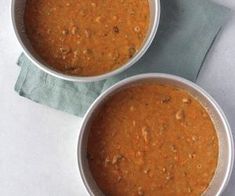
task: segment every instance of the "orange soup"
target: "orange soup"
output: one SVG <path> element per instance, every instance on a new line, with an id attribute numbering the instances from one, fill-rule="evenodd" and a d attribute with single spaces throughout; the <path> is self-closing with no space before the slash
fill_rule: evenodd
<path id="1" fill-rule="evenodd" d="M 114 196 L 128 195 L 164 196 L 201 195 L 207 188 L 215 172 L 218 159 L 218 139 L 214 125 L 206 109 L 201 105 L 199 101 L 184 90 L 170 85 L 164 85 L 153 83 L 144 83 L 122 90 L 109 98 L 93 119 L 88 139 L 87 154 L 88 163 L 92 174 L 98 186 L 105 195 Z"/>
<path id="2" fill-rule="evenodd" d="M 141 46 L 148 30 L 149 24 L 150 13 L 148 0 L 58 0 L 27 0 L 26 4 L 24 20 L 27 34 L 29 39 L 38 55 L 53 68 L 66 74 L 81 76 L 93 76 L 106 73 L 118 68 L 134 56 Z"/>

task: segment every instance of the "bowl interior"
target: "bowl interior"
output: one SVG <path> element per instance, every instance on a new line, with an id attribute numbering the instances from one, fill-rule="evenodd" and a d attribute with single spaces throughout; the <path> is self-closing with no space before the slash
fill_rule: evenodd
<path id="1" fill-rule="evenodd" d="M 11 10 L 13 26 L 18 40 L 22 47 L 27 57 L 37 66 L 41 69 L 50 74 L 57 77 L 68 80 L 72 81 L 76 81 L 87 82 L 101 80 L 109 77 L 119 73 L 123 71 L 131 66 L 139 60 L 144 54 L 149 47 L 156 33 L 159 24 L 160 16 L 160 0 L 149 0 L 150 14 L 150 22 L 149 26 L 148 31 L 142 45 L 136 54 L 127 62 L 118 68 L 110 72 L 95 76 L 73 76 L 64 74 L 54 69 L 49 65 L 36 53 L 31 44 L 27 36 L 25 31 L 24 20 L 24 12 L 25 8 L 26 0 L 12 0 L 12 10 Z"/>
<path id="2" fill-rule="evenodd" d="M 214 100 L 203 90 L 191 82 L 175 76 L 171 76 L 166 74 L 160 74 L 153 76 L 150 74 L 146 74 L 127 79 L 115 85 L 102 94 L 89 110 L 86 115 L 81 129 L 78 147 L 78 157 L 79 165 L 82 177 L 87 189 L 91 195 L 102 195 L 93 178 L 89 170 L 87 159 L 86 160 L 87 142 L 88 136 L 91 122 L 104 102 L 112 95 L 122 89 L 131 85 L 140 83 L 147 80 L 157 82 L 155 83 L 169 84 L 186 90 L 198 100 L 208 111 L 214 123 L 219 141 L 219 155 L 217 168 L 214 176 L 208 188 L 204 193 L 204 195 L 218 195 L 222 192 L 228 181 L 230 176 L 232 167 L 233 159 L 233 143 L 230 128 L 223 113 L 220 108 Z"/>

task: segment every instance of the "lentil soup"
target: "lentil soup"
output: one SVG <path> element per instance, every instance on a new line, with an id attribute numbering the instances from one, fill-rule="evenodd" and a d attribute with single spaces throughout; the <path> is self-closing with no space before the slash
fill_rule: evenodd
<path id="1" fill-rule="evenodd" d="M 187 91 L 171 85 L 156 84 L 151 82 L 132 86 L 118 92 L 110 97 L 103 105 L 93 118 L 88 138 L 87 151 L 87 157 L 90 170 L 98 186 L 105 195 L 117 196 L 124 195 L 149 195 L 151 196 L 200 195 L 205 191 L 211 181 L 216 169 L 218 158 L 218 139 L 214 125 L 206 109 L 201 105 L 197 99 L 190 95 Z"/>
<path id="2" fill-rule="evenodd" d="M 24 19 L 26 33 L 34 49 L 43 60 L 53 68 L 65 74 L 81 76 L 93 76 L 106 73 L 118 68 L 132 58 L 140 48 L 148 31 L 150 14 L 149 4 L 148 0 L 55 0 L 27 0 L 26 5 Z"/>

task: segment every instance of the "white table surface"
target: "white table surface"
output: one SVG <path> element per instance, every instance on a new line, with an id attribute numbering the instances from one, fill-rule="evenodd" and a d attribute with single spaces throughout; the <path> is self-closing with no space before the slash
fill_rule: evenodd
<path id="1" fill-rule="evenodd" d="M 80 118 L 35 103 L 19 96 L 14 91 L 14 85 L 20 70 L 15 63 L 18 57 L 21 52 L 21 48 L 17 42 L 12 29 L 10 19 L 10 0 L 0 0 L 0 108 L 1 112 L 0 117 L 0 195 L 5 196 L 74 196 L 80 195 L 84 196 L 88 195 L 81 180 L 77 165 L 76 151 L 77 139 L 81 122 Z M 205 62 L 197 83 L 205 89 L 214 97 L 224 110 L 232 127 L 233 133 L 235 136 L 235 48 L 235 17 L 232 17 L 223 30 L 210 52 Z M 235 196 L 235 173 L 234 171 L 231 180 L 223 195 L 228 196 Z M 216 0 L 217 2 L 235 10 L 235 0 Z"/>

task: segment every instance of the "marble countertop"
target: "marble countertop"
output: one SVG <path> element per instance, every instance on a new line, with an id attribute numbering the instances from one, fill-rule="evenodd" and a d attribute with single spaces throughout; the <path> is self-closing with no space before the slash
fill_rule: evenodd
<path id="1" fill-rule="evenodd" d="M 14 91 L 14 85 L 20 70 L 15 63 L 21 51 L 21 49 L 14 35 L 10 20 L 10 0 L 0 0 L 0 108 L 1 112 L 0 119 L 0 194 L 6 196 L 67 196 L 88 195 L 82 182 L 78 171 L 76 154 L 77 140 L 81 119 L 77 117 L 70 115 L 30 101 L 19 96 Z M 235 84 L 235 53 L 235 15 L 227 23 L 218 37 L 209 54 L 200 73 L 197 83 L 210 93 L 221 106 L 224 110 L 232 127 L 233 133 L 235 136 Z M 226 196 L 231 196 L 235 195 L 235 173 L 234 171 L 230 182 L 223 195 Z M 235 11 L 235 0 L 217 0 L 215 1 L 226 6 Z"/>

